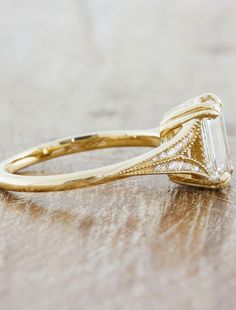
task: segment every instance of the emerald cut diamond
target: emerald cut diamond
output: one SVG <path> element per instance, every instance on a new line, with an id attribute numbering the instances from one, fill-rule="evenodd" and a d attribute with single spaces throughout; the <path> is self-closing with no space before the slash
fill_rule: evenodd
<path id="1" fill-rule="evenodd" d="M 218 113 L 217 117 L 202 118 L 201 122 L 202 140 L 204 154 L 204 164 L 208 172 L 210 180 L 213 182 L 219 182 L 223 174 L 227 173 L 231 174 L 233 170 L 231 161 L 229 148 L 226 130 L 222 113 L 221 106 L 221 102 L 219 98 L 214 95 L 210 94 L 207 94 L 194 98 L 178 106 L 178 109 L 174 109 L 169 112 L 165 116 L 167 120 L 172 120 L 176 119 L 182 113 L 186 113 L 186 111 L 195 111 L 203 109 L 205 106 L 207 110 L 211 106 Z"/>
<path id="2" fill-rule="evenodd" d="M 180 169 L 176 166 L 176 175 L 170 172 L 169 176 L 171 180 L 179 184 L 184 184 L 213 189 L 221 189 L 226 187 L 229 183 L 231 175 L 233 171 L 230 155 L 228 140 L 222 112 L 222 104 L 220 99 L 216 96 L 212 94 L 205 94 L 187 101 L 166 113 L 160 127 L 160 135 L 162 143 L 168 142 L 175 138 L 179 133 L 181 137 L 181 141 L 179 141 L 167 151 L 167 158 L 169 158 L 175 156 L 174 161 L 181 157 L 183 164 Z M 172 147 L 176 153 L 171 157 L 172 153 Z M 186 173 L 181 174 L 182 171 Z"/>
<path id="3" fill-rule="evenodd" d="M 232 173 L 232 166 L 226 130 L 222 114 L 214 119 L 206 119 L 208 118 L 202 120 L 202 134 L 204 150 L 205 159 L 205 163 L 209 174 L 212 181 L 218 181 L 225 172 Z"/>

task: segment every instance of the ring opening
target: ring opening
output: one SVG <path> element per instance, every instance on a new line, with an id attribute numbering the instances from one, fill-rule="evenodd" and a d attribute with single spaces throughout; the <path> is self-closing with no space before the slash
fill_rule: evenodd
<path id="1" fill-rule="evenodd" d="M 60 140 L 45 144 L 38 147 L 13 158 L 13 160 L 6 165 L 5 170 L 10 173 L 15 173 L 20 170 L 36 164 L 42 162 L 59 157 L 72 154 L 88 151 L 108 148 L 121 147 L 157 147 L 160 142 L 160 137 L 156 134 L 150 135 L 150 131 L 147 135 L 138 133 L 133 131 L 129 133 L 114 133 L 104 135 L 99 133 L 95 134 L 80 136 L 62 140 Z"/>

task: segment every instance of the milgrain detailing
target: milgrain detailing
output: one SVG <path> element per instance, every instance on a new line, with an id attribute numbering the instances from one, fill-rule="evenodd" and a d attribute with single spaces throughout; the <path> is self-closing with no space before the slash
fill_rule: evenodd
<path id="1" fill-rule="evenodd" d="M 11 190 L 36 192 L 37 191 L 50 191 L 67 190 L 95 185 L 132 176 L 160 174 L 167 174 L 171 180 L 179 184 L 215 189 L 225 188 L 229 183 L 233 169 L 231 163 L 228 142 L 221 107 L 221 100 L 213 94 L 206 94 L 185 102 L 168 112 L 164 117 L 159 128 L 149 129 L 151 130 L 98 132 L 54 141 L 31 149 L 13 157 L 0 164 L 0 187 Z M 19 170 L 50 159 L 70 154 L 92 150 L 113 147 L 122 147 L 125 146 L 150 146 L 155 149 L 140 156 L 125 161 L 95 169 L 58 175 L 36 176 L 17 174 Z"/>
<path id="2" fill-rule="evenodd" d="M 154 156 L 149 159 L 142 162 L 130 168 L 120 172 L 121 175 L 129 175 L 136 174 L 134 175 L 145 174 L 160 174 L 189 173 L 193 173 L 199 175 L 203 177 L 208 177 L 207 169 L 202 163 L 192 158 L 191 157 L 191 149 L 198 138 L 201 127 L 201 122 L 195 120 L 187 124 L 182 130 L 187 133 L 183 135 L 176 135 L 176 139 L 171 140 L 172 144 L 167 147 L 161 152 L 157 152 Z"/>

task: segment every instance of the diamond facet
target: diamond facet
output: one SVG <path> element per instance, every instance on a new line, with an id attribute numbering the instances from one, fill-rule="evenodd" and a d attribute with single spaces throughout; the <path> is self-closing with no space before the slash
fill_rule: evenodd
<path id="1" fill-rule="evenodd" d="M 169 149 L 167 153 L 168 157 L 170 157 L 174 155 L 175 154 L 175 150 L 172 148 L 170 149 Z"/>
<path id="2" fill-rule="evenodd" d="M 160 155 L 160 159 L 162 159 L 166 158 L 166 153 L 164 152 L 163 151 Z"/>
<path id="3" fill-rule="evenodd" d="M 230 158 L 230 154 L 227 137 L 223 116 L 221 115 L 214 119 L 204 119 L 202 122 L 202 127 L 203 141 L 205 156 L 206 164 L 208 171 L 211 175 L 211 178 L 217 181 L 225 172 L 232 173 L 232 166 Z"/>

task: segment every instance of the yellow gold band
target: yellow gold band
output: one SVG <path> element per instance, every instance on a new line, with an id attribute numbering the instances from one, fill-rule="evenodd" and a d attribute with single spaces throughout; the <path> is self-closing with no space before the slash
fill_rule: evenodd
<path id="1" fill-rule="evenodd" d="M 157 130 L 137 131 L 124 131 L 102 132 L 95 133 L 53 141 L 36 147 L 15 156 L 7 160 L 0 164 L 0 187 L 10 190 L 21 191 L 53 191 L 73 189 L 83 187 L 104 183 L 116 179 L 119 172 L 126 167 L 132 166 L 136 159 L 128 160 L 124 162 L 96 169 L 60 175 L 42 176 L 32 176 L 18 175 L 15 173 L 22 169 L 41 162 L 66 155 L 92 150 L 105 148 L 131 146 L 144 146 L 157 147 L 160 141 L 158 128 Z M 138 160 L 144 160 L 143 155 Z"/>

